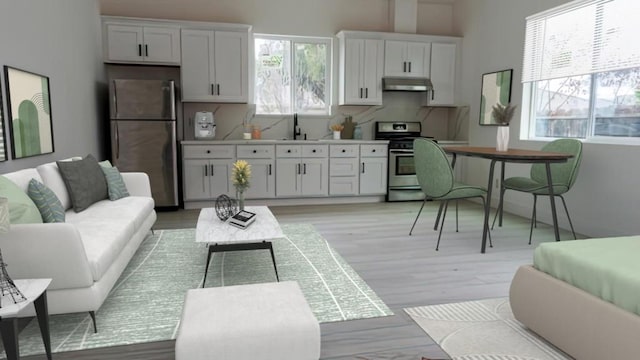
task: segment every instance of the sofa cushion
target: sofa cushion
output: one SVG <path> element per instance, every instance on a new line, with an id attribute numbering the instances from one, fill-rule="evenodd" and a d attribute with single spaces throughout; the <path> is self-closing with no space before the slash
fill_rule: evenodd
<path id="1" fill-rule="evenodd" d="M 105 176 L 107 182 L 109 199 L 113 201 L 129 196 L 129 193 L 127 189 L 123 179 L 120 173 L 116 167 L 108 167 L 100 166 Z"/>
<path id="2" fill-rule="evenodd" d="M 32 179 L 29 184 L 28 191 L 28 195 L 32 200 L 34 202 L 40 213 L 44 222 L 48 223 L 61 222 L 65 222 L 65 210 L 60 201 L 52 190 L 51 190 L 43 184 L 35 179 Z"/>
<path id="3" fill-rule="evenodd" d="M 56 195 L 65 210 L 71 208 L 71 199 L 67 190 L 66 186 L 59 169 L 55 162 L 50 162 L 36 167 L 37 172 L 40 174 L 42 180 L 41 182 L 53 191 Z"/>
<path id="4" fill-rule="evenodd" d="M 9 203 L 10 223 L 16 224 L 42 223 L 42 218 L 37 207 L 21 187 L 5 176 L 0 176 L 0 197 L 7 198 Z"/>
<path id="5" fill-rule="evenodd" d="M 100 166 L 95 158 L 91 155 L 87 155 L 84 159 L 70 162 L 62 161 L 56 162 L 59 168 L 70 196 L 74 211 L 81 212 L 96 202 L 108 197 L 107 184 L 103 173 Z"/>
<path id="6" fill-rule="evenodd" d="M 74 224 L 80 232 L 90 266 L 92 270 L 92 275 L 96 281 L 100 280 L 132 237 L 141 227 L 144 221 L 153 210 L 153 199 L 144 197 L 130 196 L 116 201 L 103 200 L 95 203 L 89 208 L 79 213 L 68 211 L 66 215 L 66 222 Z"/>

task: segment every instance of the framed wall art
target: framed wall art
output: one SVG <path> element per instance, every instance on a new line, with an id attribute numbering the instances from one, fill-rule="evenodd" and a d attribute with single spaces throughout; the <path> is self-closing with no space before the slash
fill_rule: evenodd
<path id="1" fill-rule="evenodd" d="M 27 157 L 50 153 L 54 151 L 49 81 L 49 77 L 6 66 L 4 68 L 5 76 L 9 127 L 11 131 L 11 147 L 13 159 L 17 159 Z"/>
<path id="2" fill-rule="evenodd" d="M 512 76 L 512 69 L 483 74 L 482 82 L 479 125 L 492 125 L 496 126 L 500 124 L 496 121 L 492 115 L 493 105 L 500 104 L 504 106 L 510 104 Z"/>
<path id="3" fill-rule="evenodd" d="M 3 103 L 2 95 L 2 91 L 0 89 L 0 162 L 3 161 L 7 161 L 6 139 L 6 134 L 4 122 Z"/>

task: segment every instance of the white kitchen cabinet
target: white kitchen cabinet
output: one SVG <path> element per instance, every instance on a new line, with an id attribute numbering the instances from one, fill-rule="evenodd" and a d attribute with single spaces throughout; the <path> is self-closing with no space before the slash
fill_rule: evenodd
<path id="1" fill-rule="evenodd" d="M 384 45 L 383 40 L 377 39 L 346 38 L 340 35 L 341 42 L 340 49 L 340 78 L 339 101 L 340 105 L 382 105 L 382 89 L 381 84 L 384 59 Z"/>
<path id="2" fill-rule="evenodd" d="M 235 159 L 235 146 L 231 145 L 183 145 L 183 196 L 185 201 L 196 200 L 208 200 L 217 198 L 219 195 L 226 194 L 232 197 L 235 196 L 230 180 L 232 165 Z"/>
<path id="3" fill-rule="evenodd" d="M 387 168 L 388 164 L 387 145 L 360 145 L 360 165 L 359 188 L 360 195 L 384 195 L 387 191 Z"/>
<path id="4" fill-rule="evenodd" d="M 132 63 L 175 64 L 180 64 L 180 28 L 176 26 L 153 25 L 147 22 L 141 23 L 132 21 L 126 22 L 104 22 L 105 42 L 104 48 L 105 52 L 105 62 Z"/>
<path id="5" fill-rule="evenodd" d="M 263 199 L 275 197 L 275 149 L 274 145 L 237 145 L 237 159 L 246 160 L 251 166 L 251 174 L 250 185 L 245 194 L 246 199 Z"/>
<path id="6" fill-rule="evenodd" d="M 276 148 L 276 197 L 322 196 L 328 196 L 328 145 L 278 145 Z"/>
<path id="7" fill-rule="evenodd" d="M 431 106 L 451 106 L 455 105 L 455 89 L 456 49 L 456 44 L 452 43 L 432 43 L 431 50 L 430 78 L 433 84 L 433 92 L 429 99 L 428 104 Z"/>
<path id="8" fill-rule="evenodd" d="M 384 76 L 405 77 L 429 77 L 431 44 L 427 42 L 406 41 L 394 40 L 385 40 L 384 44 L 385 48 L 384 55 Z"/>
<path id="9" fill-rule="evenodd" d="M 331 144 L 329 150 L 330 154 L 329 163 L 329 194 L 333 196 L 359 195 L 359 173 L 360 169 L 359 162 L 359 145 L 335 145 Z"/>
<path id="10" fill-rule="evenodd" d="M 248 28 L 241 31 L 229 31 L 194 29 L 182 29 L 181 35 L 182 43 L 182 64 L 181 68 L 182 80 L 182 101 L 208 102 L 246 103 L 248 99 Z"/>

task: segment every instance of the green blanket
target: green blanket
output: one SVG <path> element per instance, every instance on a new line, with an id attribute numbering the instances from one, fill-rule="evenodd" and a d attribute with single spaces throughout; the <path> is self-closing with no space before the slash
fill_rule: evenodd
<path id="1" fill-rule="evenodd" d="M 544 243 L 539 245 L 534 254 L 534 266 L 538 269 L 619 307 L 634 313 L 640 315 L 640 236 L 630 236 L 628 237 L 604 238 Z"/>

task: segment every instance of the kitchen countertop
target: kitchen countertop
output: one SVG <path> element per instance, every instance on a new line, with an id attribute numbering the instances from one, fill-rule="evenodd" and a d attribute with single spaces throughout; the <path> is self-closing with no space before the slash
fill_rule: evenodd
<path id="1" fill-rule="evenodd" d="M 245 140 L 240 139 L 236 140 L 187 140 L 181 141 L 181 145 L 268 145 L 272 144 L 281 145 L 288 145 L 297 144 L 301 145 L 326 144 L 386 144 L 390 141 L 384 140 L 361 140 L 345 139 L 337 140 L 329 139 L 307 140 L 262 139 L 258 140 Z"/>

